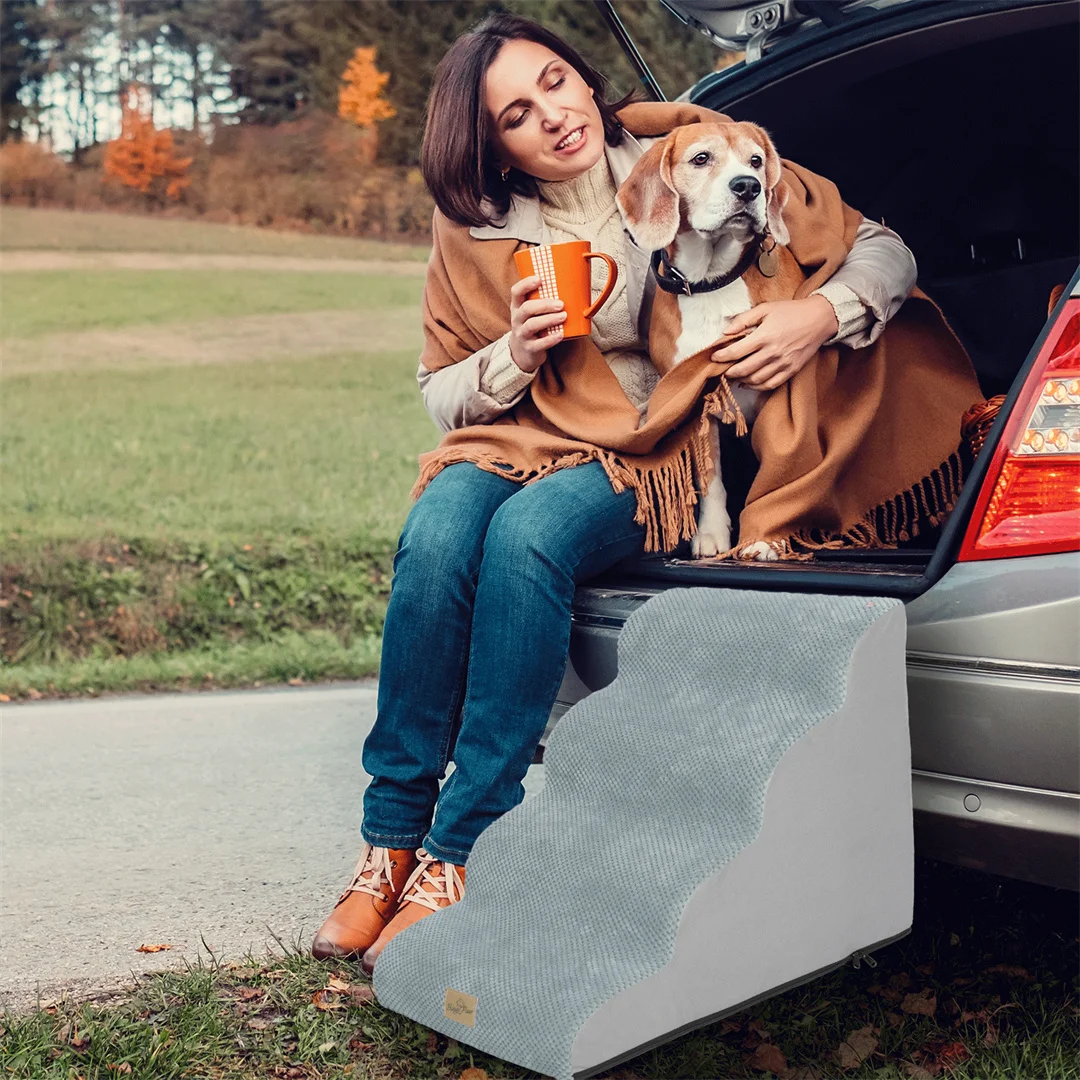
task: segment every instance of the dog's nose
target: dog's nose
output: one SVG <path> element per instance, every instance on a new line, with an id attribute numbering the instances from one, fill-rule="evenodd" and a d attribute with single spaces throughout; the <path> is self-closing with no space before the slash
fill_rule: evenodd
<path id="1" fill-rule="evenodd" d="M 731 190 L 741 201 L 748 202 L 757 197 L 761 191 L 761 185 L 758 179 L 749 175 L 734 177 L 729 184 Z"/>

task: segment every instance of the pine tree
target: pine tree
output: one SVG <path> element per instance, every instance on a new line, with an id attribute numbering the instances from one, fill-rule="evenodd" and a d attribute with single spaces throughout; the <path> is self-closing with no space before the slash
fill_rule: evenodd
<path id="1" fill-rule="evenodd" d="M 47 70 L 46 43 L 43 10 L 35 0 L 7 0 L 0 11 L 0 142 L 21 138 L 25 135 L 24 123 L 35 119 L 35 101 L 39 96 L 42 81 Z"/>
<path id="2" fill-rule="evenodd" d="M 141 46 L 144 53 L 158 57 L 157 63 L 167 71 L 167 84 L 154 87 L 158 99 L 189 102 L 192 112 L 192 128 L 197 131 L 200 111 L 212 111 L 218 91 L 229 87 L 229 67 L 225 54 L 234 11 L 228 4 L 209 3 L 204 0 L 121 0 L 120 30 L 123 46 Z M 147 81 L 153 73 L 124 71 L 125 80 Z M 211 110 L 202 109 L 208 98 Z"/>

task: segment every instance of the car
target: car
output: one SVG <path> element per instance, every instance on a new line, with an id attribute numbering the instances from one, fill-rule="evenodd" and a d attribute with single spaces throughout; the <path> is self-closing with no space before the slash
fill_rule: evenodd
<path id="1" fill-rule="evenodd" d="M 567 672 L 539 750 L 567 708 L 615 678 L 619 630 L 632 611 L 664 589 L 691 586 L 878 595 L 902 598 L 908 621 L 907 661 L 916 852 L 924 856 L 1044 885 L 1080 889 L 1080 199 L 1080 71 L 1080 7 L 1072 0 L 767 0 L 663 0 L 672 14 L 746 59 L 703 77 L 679 97 L 765 126 L 784 155 L 835 181 L 846 202 L 897 231 L 917 257 L 920 287 L 935 300 L 970 354 L 985 396 L 1005 398 L 982 447 L 972 446 L 959 499 L 946 522 L 891 550 L 824 551 L 805 562 L 696 564 L 684 550 L 629 561 L 577 588 Z M 648 88 L 660 91 L 610 2 L 599 5 Z M 728 486 L 736 521 L 739 483 Z"/>

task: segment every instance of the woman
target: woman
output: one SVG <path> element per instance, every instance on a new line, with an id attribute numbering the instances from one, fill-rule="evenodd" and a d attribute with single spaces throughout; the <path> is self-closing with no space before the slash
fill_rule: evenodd
<path id="1" fill-rule="evenodd" d="M 660 535 L 641 510 L 641 492 L 626 475 L 620 482 L 602 444 L 530 469 L 452 443 L 476 430 L 522 434 L 526 411 L 545 395 L 573 396 L 550 368 L 550 330 L 564 320 L 561 301 L 524 299 L 539 281 L 515 281 L 510 252 L 522 243 L 587 239 L 619 261 L 619 284 L 593 324 L 592 342 L 640 418 L 658 379 L 646 351 L 643 329 L 648 253 L 633 249 L 614 203 L 615 190 L 648 143 L 630 134 L 617 115 L 627 102 L 605 103 L 602 78 L 567 44 L 527 19 L 499 13 L 456 41 L 436 71 L 423 145 L 423 173 L 439 207 L 424 304 L 427 341 L 418 376 L 426 407 L 447 436 L 439 450 L 425 456 L 420 495 L 401 534 L 385 628 L 376 722 L 363 747 L 363 765 L 372 777 L 364 796 L 363 849 L 349 885 L 313 941 L 317 958 L 362 955 L 367 972 L 394 933 L 462 896 L 466 859 L 481 830 L 524 798 L 522 783 L 565 672 L 574 585 L 643 550 Z M 858 346 L 873 340 L 915 284 L 915 261 L 895 233 L 863 221 L 841 269 L 806 298 L 761 305 L 739 319 L 735 330 L 757 325 L 753 345 L 727 373 L 759 389 L 773 389 L 794 375 L 828 341 Z M 693 107 L 641 104 L 630 106 L 645 132 L 711 116 Z M 495 285 L 479 268 L 493 251 Z M 456 771 L 438 789 L 451 757 Z"/>

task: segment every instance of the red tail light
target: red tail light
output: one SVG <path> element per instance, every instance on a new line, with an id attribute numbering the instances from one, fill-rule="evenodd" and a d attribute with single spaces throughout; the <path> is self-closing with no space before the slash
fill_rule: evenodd
<path id="1" fill-rule="evenodd" d="M 1015 403 L 993 457 L 958 556 L 963 561 L 1080 550 L 1080 299 L 1069 299 L 1038 356 Z"/>

